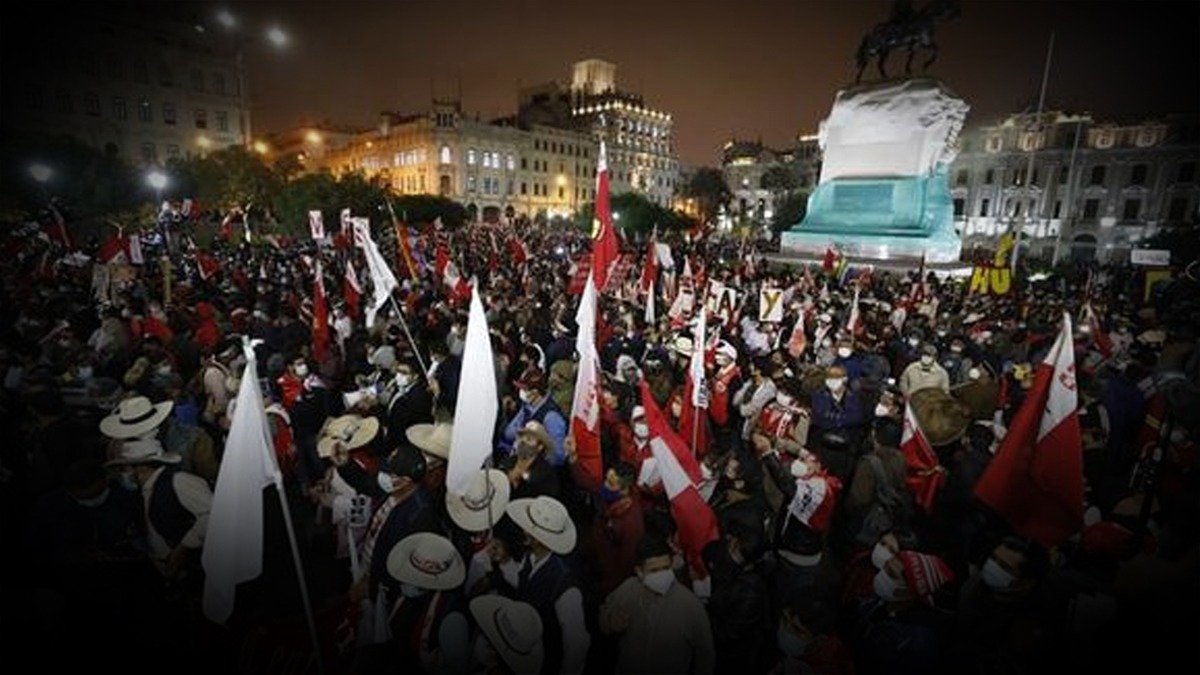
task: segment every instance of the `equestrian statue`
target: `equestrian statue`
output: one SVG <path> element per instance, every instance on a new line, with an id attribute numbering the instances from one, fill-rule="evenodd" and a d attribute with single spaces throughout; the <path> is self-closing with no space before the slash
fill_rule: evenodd
<path id="1" fill-rule="evenodd" d="M 928 52 L 928 57 L 920 68 L 925 71 L 936 59 L 939 50 L 934 39 L 934 26 L 939 21 L 954 18 L 960 14 L 959 0 L 931 0 L 919 9 L 915 9 L 911 0 L 894 0 L 889 20 L 874 27 L 864 36 L 856 53 L 857 71 L 855 82 L 859 83 L 870 60 L 875 58 L 880 77 L 886 79 L 886 62 L 891 50 L 907 48 L 908 52 L 904 73 L 910 76 L 914 57 L 918 49 Z"/>

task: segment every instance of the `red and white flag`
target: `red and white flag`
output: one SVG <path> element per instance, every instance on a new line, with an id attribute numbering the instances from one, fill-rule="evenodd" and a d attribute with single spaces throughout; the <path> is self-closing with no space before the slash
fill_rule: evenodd
<path id="1" fill-rule="evenodd" d="M 324 231 L 323 216 L 321 210 L 309 210 L 308 215 L 310 228 L 310 232 L 312 239 L 317 240 L 323 239 L 325 235 Z"/>
<path id="2" fill-rule="evenodd" d="M 597 289 L 605 289 L 610 268 L 619 256 L 619 243 L 613 225 L 612 218 L 606 148 L 604 141 L 601 141 L 598 156 L 595 207 L 595 213 L 593 225 L 593 279 Z"/>
<path id="3" fill-rule="evenodd" d="M 459 387 L 456 402 L 453 430 L 448 458 L 446 481 L 447 492 L 454 495 L 464 495 L 492 452 L 498 401 L 494 359 L 487 321 L 478 289 L 474 287 L 471 292 L 468 321 L 461 366 L 462 381 L 471 385 Z"/>
<path id="4" fill-rule="evenodd" d="M 1083 481 L 1082 440 L 1078 414 L 1078 397 L 1070 315 L 1064 312 L 1060 333 L 1043 362 L 1037 368 L 1033 385 L 1016 413 L 998 450 L 975 487 L 976 496 L 1010 524 L 1017 533 L 1031 538 L 1050 548 L 1083 527 Z"/>
<path id="5" fill-rule="evenodd" d="M 912 494 L 916 503 L 927 513 L 932 514 L 937 494 L 945 480 L 945 473 L 937 469 L 939 465 L 937 456 L 924 433 L 910 402 L 906 403 L 901 442 L 901 450 L 905 458 L 907 469 L 906 485 Z"/>
<path id="6" fill-rule="evenodd" d="M 603 465 L 600 444 L 599 358 L 596 346 L 597 292 L 593 278 L 588 277 L 575 318 L 578 328 L 575 347 L 579 357 L 577 375 L 571 413 L 570 430 L 575 442 L 577 459 L 580 468 L 598 482 L 603 479 Z"/>
<path id="7" fill-rule="evenodd" d="M 855 285 L 850 313 L 846 325 L 846 332 L 853 337 L 858 327 L 860 316 L 859 298 L 860 294 L 859 286 Z"/>
<path id="8" fill-rule="evenodd" d="M 330 329 L 328 315 L 328 307 L 321 261 L 319 257 L 314 262 L 314 289 L 313 314 L 312 318 L 313 324 L 313 353 L 318 361 L 322 361 L 326 358 L 330 342 Z"/>
<path id="9" fill-rule="evenodd" d="M 357 320 L 360 297 L 362 294 L 362 288 L 352 263 L 348 258 L 345 265 L 345 273 L 343 279 L 343 294 L 347 307 L 349 316 Z"/>
<path id="10" fill-rule="evenodd" d="M 805 312 L 802 308 L 797 314 L 797 319 L 787 343 L 787 349 L 790 356 L 794 359 L 799 359 L 807 347 L 807 338 L 805 328 Z"/>
<path id="11" fill-rule="evenodd" d="M 1090 302 L 1084 302 L 1082 313 L 1082 317 L 1093 342 L 1097 350 L 1104 358 L 1108 358 L 1112 356 L 1112 342 L 1108 335 L 1104 330 L 1097 315 L 1092 307 Z"/>
<path id="12" fill-rule="evenodd" d="M 710 506 L 702 497 L 697 487 L 702 479 L 699 463 L 689 450 L 686 442 L 673 431 L 658 406 L 645 380 L 640 384 L 642 401 L 649 430 L 649 444 L 667 496 L 670 502 L 671 515 L 677 527 L 679 543 L 693 572 L 693 579 L 703 579 L 708 576 L 701 554 L 707 544 L 719 538 L 716 518 Z"/>

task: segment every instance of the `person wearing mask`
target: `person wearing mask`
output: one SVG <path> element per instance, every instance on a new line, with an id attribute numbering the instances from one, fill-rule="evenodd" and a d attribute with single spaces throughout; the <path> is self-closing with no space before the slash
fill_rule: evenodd
<path id="1" fill-rule="evenodd" d="M 393 376 L 384 389 L 388 396 L 384 420 L 386 424 L 386 438 L 385 443 L 387 447 L 396 447 L 405 441 L 407 430 L 414 425 L 432 423 L 434 419 L 433 411 L 434 401 L 428 387 L 418 374 L 417 368 L 405 359 L 395 362 Z"/>
<path id="2" fill-rule="evenodd" d="M 200 477 L 177 469 L 182 459 L 179 455 L 165 451 L 157 439 L 136 438 L 122 442 L 119 456 L 105 464 L 110 467 L 119 467 L 121 484 L 126 489 L 140 492 L 143 500 L 147 538 L 152 560 L 167 581 L 197 594 L 200 589 L 196 586 L 200 579 L 200 553 L 206 536 L 213 495 L 208 483 Z"/>
<path id="3" fill-rule="evenodd" d="M 586 624 L 580 578 L 570 555 L 575 549 L 577 534 L 575 526 L 562 503 L 550 497 L 541 496 L 533 499 L 513 499 L 506 508 L 506 514 L 525 532 L 527 552 L 520 566 L 514 599 L 532 605 L 537 611 L 544 629 L 543 640 L 545 658 L 541 673 L 545 675 L 583 673 L 591 640 Z"/>
<path id="4" fill-rule="evenodd" d="M 852 675 L 856 672 L 853 656 L 835 631 L 835 613 L 825 600 L 817 598 L 796 597 L 783 606 L 776 635 L 776 643 L 780 656 L 780 662 L 770 671 L 768 675 L 798 675 L 804 673 L 816 673 L 834 675 Z"/>
<path id="5" fill-rule="evenodd" d="M 865 411 L 858 393 L 849 388 L 845 369 L 835 365 L 826 370 L 825 386 L 813 394 L 810 437 L 816 440 L 809 446 L 816 446 L 823 465 L 844 482 L 848 479 L 861 442 L 867 420 Z"/>
<path id="6" fill-rule="evenodd" d="M 845 335 L 837 340 L 835 347 L 835 357 L 833 363 L 843 368 L 846 372 L 850 387 L 856 390 L 864 373 L 862 357 L 857 353 L 853 336 Z"/>
<path id="7" fill-rule="evenodd" d="M 607 596 L 599 611 L 599 624 L 602 632 L 619 636 L 616 673 L 714 673 L 716 657 L 710 621 L 703 603 L 692 591 L 677 581 L 672 565 L 672 550 L 664 539 L 652 535 L 643 537 L 637 546 L 636 576 L 629 577 Z"/>
<path id="8" fill-rule="evenodd" d="M 547 458 L 552 466 L 557 467 L 562 466 L 566 459 L 563 442 L 567 433 L 567 423 L 564 414 L 547 394 L 546 380 L 542 371 L 535 368 L 527 368 L 516 383 L 521 406 L 507 424 L 499 442 L 499 447 L 502 454 L 506 456 L 514 450 L 518 431 L 524 428 L 527 422 L 533 421 L 543 426 L 551 441 L 550 453 Z"/>
<path id="9" fill-rule="evenodd" d="M 901 551 L 888 561 L 876 573 L 873 580 L 874 596 L 862 602 L 858 609 L 850 646 L 864 672 L 936 672 L 943 664 L 943 659 L 950 646 L 953 615 L 944 608 L 944 596 L 952 594 L 953 573 L 940 557 L 913 551 Z"/>
<path id="10" fill-rule="evenodd" d="M 773 376 L 775 372 L 773 363 L 765 357 L 755 358 L 751 368 L 751 377 L 739 390 L 733 397 L 732 404 L 737 406 L 738 413 L 744 421 L 742 431 L 742 439 L 748 441 L 763 409 L 770 401 L 774 400 L 778 392 Z"/>
<path id="11" fill-rule="evenodd" d="M 718 345 L 715 357 L 716 372 L 712 375 L 709 408 L 709 415 L 714 429 L 714 440 L 722 446 L 741 430 L 736 425 L 740 419 L 739 412 L 731 403 L 731 398 L 741 387 L 741 371 L 737 363 L 738 353 L 736 347 L 723 339 Z"/>
<path id="12" fill-rule="evenodd" d="M 772 624 L 770 617 L 771 591 L 764 553 L 767 547 L 761 524 L 754 526 L 736 521 L 721 529 L 721 537 L 704 548 L 704 562 L 711 575 L 711 594 L 706 604 L 712 629 L 716 661 L 715 672 L 764 672 L 769 666 L 772 655 L 769 642 Z"/>
<path id="13" fill-rule="evenodd" d="M 600 595 L 606 595 L 633 573 L 636 548 L 645 531 L 643 507 L 635 492 L 636 473 L 633 466 L 623 461 L 610 467 L 604 472 L 603 480 L 598 482 L 578 464 L 572 439 L 567 439 L 571 476 L 578 488 L 596 496 L 595 521 L 591 529 L 591 535 L 584 542 L 584 558 L 593 562 Z"/>
<path id="14" fill-rule="evenodd" d="M 476 668 L 475 672 L 489 675 L 541 673 L 544 656 L 543 637 L 543 626 L 537 610 L 530 604 L 516 601 L 499 595 L 489 594 L 472 598 L 469 607 L 476 624 L 481 631 L 473 643 L 473 663 Z"/>
<path id="15" fill-rule="evenodd" d="M 915 392 L 928 387 L 936 387 L 949 394 L 950 389 L 950 377 L 945 368 L 937 362 L 937 347 L 931 343 L 926 343 L 921 348 L 919 360 L 906 367 L 900 376 L 898 385 L 905 398 L 910 398 Z"/>
<path id="16" fill-rule="evenodd" d="M 549 456 L 553 447 L 553 442 L 543 425 L 530 419 L 518 432 L 513 454 L 503 459 L 497 467 L 506 472 L 510 484 L 513 498 L 535 497 L 541 495 L 552 497 L 561 500 L 563 492 L 558 470 L 550 464 Z"/>
<path id="17" fill-rule="evenodd" d="M 316 444 L 319 433 L 327 418 L 340 412 L 340 397 L 333 396 L 322 377 L 314 372 L 308 359 L 302 355 L 298 355 L 292 361 L 289 367 L 295 386 L 291 407 L 287 406 L 285 393 L 284 405 L 289 415 L 297 456 L 295 472 L 302 491 L 306 492 L 324 474 L 325 464 L 318 455 Z"/>

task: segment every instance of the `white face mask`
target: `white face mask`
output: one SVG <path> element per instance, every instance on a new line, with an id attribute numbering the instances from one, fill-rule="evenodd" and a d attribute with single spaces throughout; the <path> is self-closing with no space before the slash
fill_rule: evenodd
<path id="1" fill-rule="evenodd" d="M 644 585 L 652 591 L 659 595 L 665 595 L 675 581 L 675 576 L 673 570 L 667 569 L 642 575 L 642 581 Z"/>
<path id="2" fill-rule="evenodd" d="M 649 434 L 648 424 L 641 422 L 635 422 L 632 427 L 634 435 L 641 439 L 648 438 Z"/>
<path id="3" fill-rule="evenodd" d="M 977 368 L 972 368 L 968 370 L 968 378 L 972 380 L 976 380 L 980 379 L 981 375 L 981 371 Z"/>
<path id="4" fill-rule="evenodd" d="M 398 388 L 402 389 L 406 389 L 414 382 L 414 378 L 411 374 L 403 373 L 397 373 L 394 379 Z"/>
<path id="5" fill-rule="evenodd" d="M 840 391 L 844 385 L 846 379 L 842 378 L 830 378 L 825 380 L 826 386 L 832 391 Z"/>
<path id="6" fill-rule="evenodd" d="M 887 547 L 881 543 L 877 543 L 874 547 L 871 554 L 871 562 L 877 570 L 881 570 L 896 555 Z"/>
<path id="7" fill-rule="evenodd" d="M 793 401 L 791 397 L 785 394 L 779 393 L 776 397 L 776 401 L 780 406 L 789 407 L 792 405 Z"/>
<path id="8" fill-rule="evenodd" d="M 395 489 L 394 482 L 390 474 L 384 473 L 379 473 L 377 476 L 377 482 L 381 490 L 385 493 L 390 495 Z"/>
<path id="9" fill-rule="evenodd" d="M 921 364 L 925 366 L 929 366 L 933 364 L 934 358 L 930 355 L 922 355 L 920 359 Z"/>
<path id="10" fill-rule="evenodd" d="M 917 347 L 919 344 L 919 339 L 915 338 L 909 338 L 907 342 L 912 347 Z"/>
<path id="11" fill-rule="evenodd" d="M 875 417 L 886 417 L 890 415 L 890 409 L 884 403 L 878 403 L 875 408 Z"/>
<path id="12" fill-rule="evenodd" d="M 531 404 L 534 400 L 534 396 L 532 392 L 528 390 L 520 390 L 518 395 L 521 401 L 527 404 Z"/>
<path id="13" fill-rule="evenodd" d="M 90 380 L 93 375 L 93 368 L 90 366 L 82 366 L 77 369 L 78 377 L 83 380 Z"/>
<path id="14" fill-rule="evenodd" d="M 136 491 L 139 489 L 139 485 L 133 472 L 123 472 L 118 475 L 119 484 L 125 489 L 131 491 Z"/>
<path id="15" fill-rule="evenodd" d="M 902 587 L 897 581 L 890 576 L 886 570 L 880 569 L 876 574 L 873 581 L 873 590 L 880 599 L 887 601 L 893 601 L 897 600 L 897 595 Z"/>
<path id="16" fill-rule="evenodd" d="M 849 358 L 852 353 L 852 349 L 848 347 L 841 347 L 837 349 L 837 353 L 840 358 Z"/>
<path id="17" fill-rule="evenodd" d="M 1016 580 L 1012 574 L 1003 568 L 993 559 L 989 558 L 986 562 L 981 570 L 981 578 L 984 584 L 990 589 L 1000 591 L 1008 590 Z"/>
<path id="18" fill-rule="evenodd" d="M 309 370 L 307 364 L 302 364 L 294 366 L 294 371 L 297 377 L 301 378 L 305 377 L 309 374 Z"/>

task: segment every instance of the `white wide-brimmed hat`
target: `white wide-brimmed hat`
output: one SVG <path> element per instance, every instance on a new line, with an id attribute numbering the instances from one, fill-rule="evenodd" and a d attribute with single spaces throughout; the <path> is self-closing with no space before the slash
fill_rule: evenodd
<path id="1" fill-rule="evenodd" d="M 453 432 L 453 424 L 448 422 L 441 422 L 437 423 L 421 423 L 410 426 L 406 431 L 406 436 L 409 442 L 427 454 L 444 460 L 448 460 Z"/>
<path id="2" fill-rule="evenodd" d="M 542 495 L 535 498 L 524 498 L 511 501 L 506 508 L 506 514 L 527 533 L 552 551 L 559 554 L 568 554 L 575 548 L 577 535 L 576 529 L 564 505 L 554 498 Z"/>
<path id="3" fill-rule="evenodd" d="M 692 339 L 685 336 L 680 336 L 675 338 L 671 345 L 671 350 L 683 356 L 687 357 L 691 356 L 694 348 Z"/>
<path id="4" fill-rule="evenodd" d="M 473 598 L 469 604 L 471 614 L 489 641 L 513 673 L 537 673 L 541 671 L 543 659 L 543 648 L 542 644 L 543 626 L 538 612 L 532 605 L 495 594 L 488 594 Z"/>
<path id="5" fill-rule="evenodd" d="M 463 495 L 453 495 L 447 491 L 445 498 L 448 513 L 456 525 L 468 532 L 481 532 L 493 527 L 504 514 L 510 499 L 510 484 L 505 474 L 501 471 L 493 469 L 481 469 L 476 475 Z"/>
<path id="6" fill-rule="evenodd" d="M 377 418 L 349 414 L 330 419 L 321 430 L 317 443 L 318 456 L 322 458 L 328 458 L 332 456 L 336 444 L 341 443 L 347 451 L 355 450 L 371 442 L 376 436 L 380 426 Z"/>
<path id="7" fill-rule="evenodd" d="M 459 586 L 465 581 L 466 569 L 461 556 L 448 539 L 430 532 L 419 532 L 406 537 L 393 546 L 387 557 L 386 565 L 388 573 L 396 580 L 427 590 L 449 590 Z"/>
<path id="8" fill-rule="evenodd" d="M 176 453 L 166 452 L 160 441 L 156 439 L 136 439 L 126 441 L 122 443 L 118 457 L 107 462 L 105 466 L 120 466 L 146 464 L 150 463 L 179 464 L 182 460 L 182 456 Z"/>
<path id="9" fill-rule="evenodd" d="M 170 413 L 173 407 L 173 400 L 155 404 L 143 396 L 136 396 L 120 401 L 116 411 L 100 421 L 100 431 L 107 437 L 120 440 L 140 437 L 157 428 Z"/>

